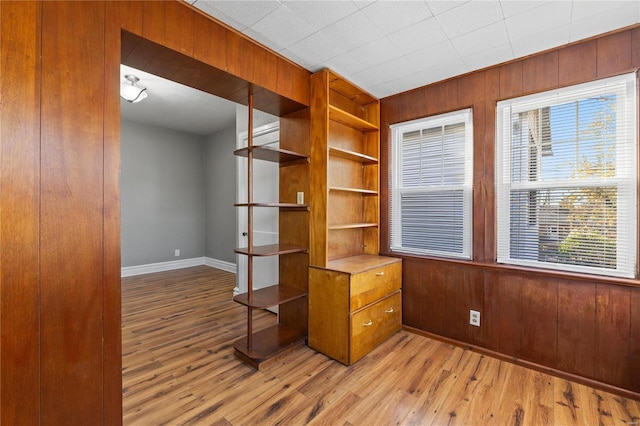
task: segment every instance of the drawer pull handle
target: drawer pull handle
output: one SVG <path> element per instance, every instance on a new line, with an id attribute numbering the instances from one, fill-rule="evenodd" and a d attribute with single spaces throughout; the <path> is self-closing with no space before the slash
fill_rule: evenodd
<path id="1" fill-rule="evenodd" d="M 385 309 L 385 313 L 392 313 L 394 312 L 394 308 L 392 308 L 394 307 L 390 308 L 386 310 Z"/>
<path id="2" fill-rule="evenodd" d="M 379 271 L 381 272 L 378 272 L 374 275 L 379 276 L 384 276 L 384 271 Z"/>
<path id="3" fill-rule="evenodd" d="M 372 320 L 367 321 L 369 322 L 363 324 L 364 327 L 368 327 L 372 325 L 373 324 Z"/>

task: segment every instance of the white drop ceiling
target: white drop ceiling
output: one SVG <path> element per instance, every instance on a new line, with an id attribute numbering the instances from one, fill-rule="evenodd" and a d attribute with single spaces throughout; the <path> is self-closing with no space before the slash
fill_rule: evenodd
<path id="1" fill-rule="evenodd" d="M 381 98 L 462 74 L 624 27 L 640 22 L 640 0 L 606 1 L 561 0 L 551 1 L 502 0 L 445 1 L 417 0 L 383 0 L 361 1 L 337 0 L 187 0 L 196 7 L 312 72 L 328 67 L 377 97 Z M 204 135 L 211 134 L 234 121 L 235 104 L 124 66 L 121 74 L 134 73 L 149 90 L 149 98 L 137 104 L 121 103 L 123 118 Z"/>
<path id="2" fill-rule="evenodd" d="M 328 67 L 377 97 L 381 98 L 462 74 L 627 26 L 640 22 L 640 0 L 606 1 L 561 0 L 551 1 L 491 0 L 452 1 L 411 0 L 336 1 L 318 0 L 305 1 L 295 0 L 187 0 L 196 7 L 313 72 Z"/>

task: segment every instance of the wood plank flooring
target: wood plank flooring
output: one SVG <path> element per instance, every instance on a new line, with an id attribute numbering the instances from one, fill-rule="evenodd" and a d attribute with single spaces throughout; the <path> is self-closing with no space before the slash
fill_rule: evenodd
<path id="1" fill-rule="evenodd" d="M 640 403 L 403 331 L 350 367 L 346 367 L 306 347 L 297 350 L 258 372 L 234 358 L 232 343 L 246 331 L 246 308 L 232 301 L 235 275 L 204 266 L 122 279 L 124 425 L 383 425 L 392 424 L 413 425 L 446 424 L 475 425 L 640 425 Z M 254 317 L 255 330 L 274 323 L 275 315 L 259 311 Z"/>

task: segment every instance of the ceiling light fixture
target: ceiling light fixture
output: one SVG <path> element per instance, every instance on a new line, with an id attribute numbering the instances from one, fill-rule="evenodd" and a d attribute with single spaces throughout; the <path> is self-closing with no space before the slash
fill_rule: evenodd
<path id="1" fill-rule="evenodd" d="M 123 99 L 130 103 L 135 103 L 147 98 L 148 94 L 147 92 L 147 88 L 143 87 L 137 85 L 139 78 L 133 75 L 128 74 L 124 76 L 127 81 L 122 83 L 120 88 L 121 90 L 120 94 Z"/>

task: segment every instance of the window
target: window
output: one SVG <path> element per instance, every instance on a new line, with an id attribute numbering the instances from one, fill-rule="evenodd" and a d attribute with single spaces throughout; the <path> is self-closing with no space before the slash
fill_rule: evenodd
<path id="1" fill-rule="evenodd" d="M 391 189 L 391 250 L 406 253 L 470 259 L 472 255 L 472 182 L 473 146 L 472 111 L 468 109 L 461 111 L 398 124 L 391 127 L 393 138 Z"/>
<path id="2" fill-rule="evenodd" d="M 569 271 L 634 278 L 636 263 L 636 173 L 636 118 L 636 74 L 621 76 L 500 102 L 497 106 L 496 171 L 497 211 L 497 261 L 503 263 L 550 268 Z"/>

